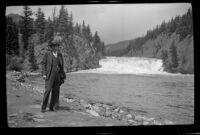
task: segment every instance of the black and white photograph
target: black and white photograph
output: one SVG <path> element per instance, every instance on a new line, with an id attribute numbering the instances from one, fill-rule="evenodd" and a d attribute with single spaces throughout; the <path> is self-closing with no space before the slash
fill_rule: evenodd
<path id="1" fill-rule="evenodd" d="M 25 127 L 114 127 L 118 126 L 135 127 L 139 126 L 192 125 L 194 124 L 194 51 L 193 20 L 193 9 L 191 3 L 142 3 L 120 4 L 121 3 L 107 4 L 99 3 L 97 4 L 71 4 L 49 5 L 21 5 L 6 6 L 5 17 L 5 32 L 6 74 L 6 91 L 7 119 L 8 127 L 12 128 Z"/>

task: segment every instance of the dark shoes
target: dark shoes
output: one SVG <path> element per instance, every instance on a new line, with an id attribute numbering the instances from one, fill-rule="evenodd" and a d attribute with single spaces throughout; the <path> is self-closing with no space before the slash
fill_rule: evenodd
<path id="1" fill-rule="evenodd" d="M 56 108 L 52 107 L 48 109 L 50 110 L 48 111 L 57 111 Z"/>
<path id="2" fill-rule="evenodd" d="M 42 109 L 41 112 L 44 113 L 45 111 L 46 110 Z"/>
<path id="3" fill-rule="evenodd" d="M 57 111 L 58 109 L 58 107 L 51 107 L 50 106 L 49 111 Z M 47 111 L 45 109 L 41 109 L 42 114 L 43 113 Z"/>

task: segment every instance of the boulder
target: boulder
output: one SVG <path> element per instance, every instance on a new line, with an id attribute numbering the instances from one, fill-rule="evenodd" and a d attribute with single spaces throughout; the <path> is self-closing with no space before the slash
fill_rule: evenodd
<path id="1" fill-rule="evenodd" d="M 111 116 L 113 119 L 122 120 L 122 115 L 121 115 L 118 113 L 112 113 L 112 116 Z"/>
<path id="2" fill-rule="evenodd" d="M 18 113 L 15 113 L 8 115 L 8 117 L 14 117 L 18 116 Z"/>
<path id="3" fill-rule="evenodd" d="M 75 100 L 71 98 L 63 98 L 63 100 L 69 103 L 76 101 Z"/>
<path id="4" fill-rule="evenodd" d="M 113 110 L 113 112 L 118 113 L 119 113 L 120 109 L 120 108 L 117 107 L 117 108 Z"/>
<path id="5" fill-rule="evenodd" d="M 173 125 L 174 123 L 172 121 L 168 120 L 164 120 L 163 124 L 164 122 L 164 125 Z"/>
<path id="6" fill-rule="evenodd" d="M 106 117 L 111 117 L 112 115 L 112 110 L 110 109 L 106 109 L 105 116 Z"/>
<path id="7" fill-rule="evenodd" d="M 87 109 L 86 112 L 87 112 L 96 117 L 100 116 L 99 115 L 96 111 Z"/>
<path id="8" fill-rule="evenodd" d="M 100 110 L 99 106 L 97 106 L 96 104 L 92 106 L 92 110 L 97 111 L 95 112 L 100 112 Z"/>
<path id="9" fill-rule="evenodd" d="M 144 121 L 146 118 L 143 116 L 137 115 L 139 116 L 135 116 L 135 120 L 138 121 Z"/>
<path id="10" fill-rule="evenodd" d="M 143 124 L 144 125 L 149 125 L 149 122 L 148 121 L 144 121 Z"/>
<path id="11" fill-rule="evenodd" d="M 38 118 L 37 118 L 33 118 L 33 121 L 38 122 L 42 122 L 46 120 Z"/>
<path id="12" fill-rule="evenodd" d="M 102 116 L 106 116 L 106 109 L 103 107 L 99 107 L 99 115 Z"/>
<path id="13" fill-rule="evenodd" d="M 137 125 L 137 122 L 131 119 L 126 122 L 130 125 Z"/>
<path id="14" fill-rule="evenodd" d="M 107 109 L 110 109 L 110 105 L 104 104 L 102 104 L 102 108 L 103 107 Z"/>
<path id="15" fill-rule="evenodd" d="M 90 108 L 91 110 L 91 106 L 92 105 L 88 104 L 88 102 L 82 99 L 81 98 L 80 103 L 84 108 Z"/>
<path id="16" fill-rule="evenodd" d="M 158 121 L 155 120 L 151 123 L 154 125 L 162 125 L 162 123 Z"/>
<path id="17" fill-rule="evenodd" d="M 17 79 L 16 80 L 20 82 L 25 82 L 25 76 L 21 74 L 17 77 Z"/>
<path id="18" fill-rule="evenodd" d="M 119 112 L 120 113 L 125 113 L 125 110 L 124 112 L 121 108 Z"/>
<path id="19" fill-rule="evenodd" d="M 130 114 L 122 113 L 121 116 L 122 116 L 122 120 L 125 121 L 132 120 L 132 115 Z"/>
<path id="20" fill-rule="evenodd" d="M 128 114 L 126 115 L 127 119 L 132 119 L 132 115 L 130 114 Z"/>

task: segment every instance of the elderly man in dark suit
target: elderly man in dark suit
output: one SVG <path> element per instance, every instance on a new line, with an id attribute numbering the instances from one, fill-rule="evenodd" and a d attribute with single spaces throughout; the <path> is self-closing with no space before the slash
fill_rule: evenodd
<path id="1" fill-rule="evenodd" d="M 59 101 L 59 97 L 60 85 L 65 82 L 64 81 L 66 77 L 64 70 L 64 66 L 63 57 L 61 53 L 59 51 L 59 44 L 57 43 L 53 43 L 49 44 L 49 46 L 51 49 L 51 51 L 47 51 L 43 58 L 42 65 L 42 73 L 43 77 L 45 80 L 45 90 L 42 104 L 41 111 L 41 112 L 45 112 L 47 106 L 50 93 L 51 93 L 51 97 L 49 109 L 51 111 L 55 111 L 56 109 L 56 103 L 57 105 Z"/>

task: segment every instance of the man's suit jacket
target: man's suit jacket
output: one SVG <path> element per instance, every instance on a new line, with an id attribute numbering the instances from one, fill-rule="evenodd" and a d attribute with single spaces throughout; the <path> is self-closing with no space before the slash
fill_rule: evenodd
<path id="1" fill-rule="evenodd" d="M 42 75 L 46 75 L 46 80 L 48 80 L 50 76 L 52 68 L 52 64 L 53 58 L 54 57 L 52 52 L 50 51 L 48 51 L 44 56 L 42 62 Z M 58 57 L 60 65 L 59 67 L 60 67 L 59 75 L 62 82 L 63 82 L 66 77 L 64 70 L 64 65 L 63 58 L 62 54 L 58 52 Z"/>

